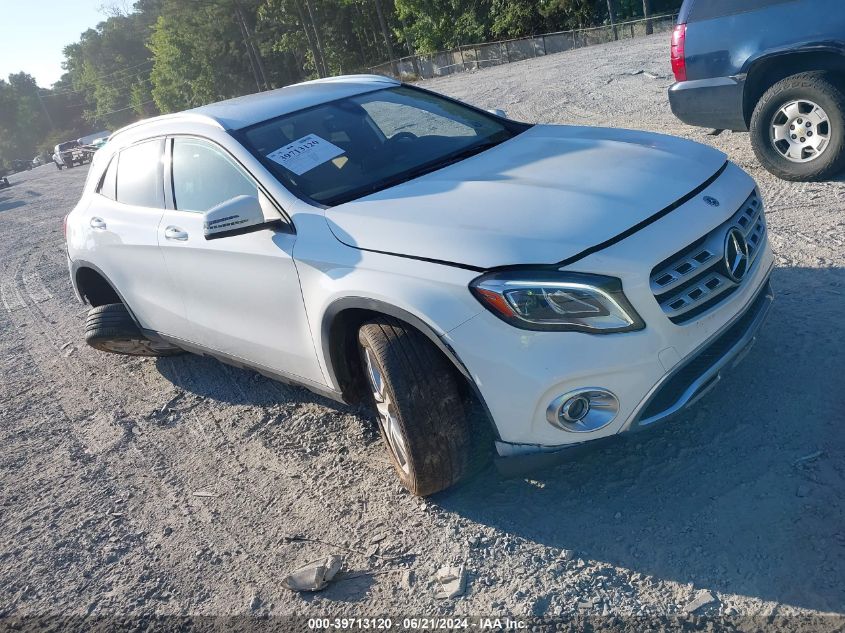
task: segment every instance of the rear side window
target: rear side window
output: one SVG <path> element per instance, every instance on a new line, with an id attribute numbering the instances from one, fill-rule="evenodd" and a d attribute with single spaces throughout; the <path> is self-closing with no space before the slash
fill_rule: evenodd
<path id="1" fill-rule="evenodd" d="M 257 186 L 245 172 L 220 150 L 208 143 L 200 140 L 187 138 L 175 138 L 173 142 L 172 171 L 174 201 L 177 209 L 185 211 L 204 212 L 239 195 L 258 196 Z"/>
<path id="2" fill-rule="evenodd" d="M 111 160 L 107 169 L 97 189 L 97 192 L 111 200 L 116 200 L 116 191 L 117 169 L 118 157 L 116 154 Z"/>
<path id="3" fill-rule="evenodd" d="M 120 152 L 117 173 L 116 193 L 117 201 L 129 205 L 153 208 L 163 208 L 163 194 L 161 184 L 161 157 L 162 141 L 157 139 L 132 146 Z"/>
<path id="4" fill-rule="evenodd" d="M 681 10 L 681 16 L 687 10 L 687 16 L 686 21 L 691 22 L 699 21 L 762 9 L 774 5 L 798 1 L 796 0 L 691 0 L 689 6 L 685 5 Z"/>

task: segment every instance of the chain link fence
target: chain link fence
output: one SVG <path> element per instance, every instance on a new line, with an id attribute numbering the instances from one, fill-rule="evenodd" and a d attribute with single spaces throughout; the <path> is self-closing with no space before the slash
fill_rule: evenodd
<path id="1" fill-rule="evenodd" d="M 564 31 L 486 43 L 463 45 L 455 49 L 427 55 L 418 55 L 403 57 L 392 62 L 388 62 L 369 68 L 371 73 L 394 77 L 403 81 L 426 79 L 518 61 L 611 41 L 645 36 L 647 32 L 647 22 L 651 22 L 654 33 L 672 32 L 678 14 L 661 14 L 647 19 L 641 19 L 617 23 L 614 28 L 609 25 L 576 30 Z"/>

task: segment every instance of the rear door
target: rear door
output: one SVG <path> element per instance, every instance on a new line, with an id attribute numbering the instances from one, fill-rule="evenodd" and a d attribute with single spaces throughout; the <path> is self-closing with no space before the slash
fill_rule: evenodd
<path id="1" fill-rule="evenodd" d="M 159 228 L 158 241 L 169 269 L 185 302 L 187 322 L 179 337 L 235 359 L 304 381 L 325 385 L 309 329 L 297 272 L 292 256 L 296 236 L 291 225 L 288 231 L 269 228 L 212 240 L 205 240 L 203 229 L 205 211 L 238 195 L 256 196 L 262 201 L 268 220 L 281 217 L 259 185 L 225 149 L 208 140 L 184 136 L 168 139 L 170 162 L 167 192 L 169 203 Z"/>
<path id="2" fill-rule="evenodd" d="M 184 307 L 167 270 L 158 243 L 158 227 L 164 212 L 164 200 L 162 155 L 164 139 L 152 139 L 128 147 L 113 157 L 96 190 L 84 221 L 94 248 L 93 261 L 116 288 L 142 327 L 167 334 L 181 328 L 184 321 Z"/>

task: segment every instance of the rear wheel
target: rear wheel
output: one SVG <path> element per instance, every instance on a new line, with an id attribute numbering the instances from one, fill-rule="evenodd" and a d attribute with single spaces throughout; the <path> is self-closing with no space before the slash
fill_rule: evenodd
<path id="1" fill-rule="evenodd" d="M 752 114 L 750 129 L 752 147 L 758 159 L 767 170 L 784 180 L 812 181 L 829 179 L 845 168 L 845 93 L 828 72 L 810 72 L 791 76 L 775 84 L 761 97 Z"/>
<path id="2" fill-rule="evenodd" d="M 441 491 L 480 469 L 489 459 L 491 445 L 487 423 L 471 405 L 461 387 L 460 379 L 452 365 L 425 336 L 413 328 L 395 319 L 385 317 L 363 324 L 359 331 L 359 346 L 362 364 L 372 395 L 371 401 L 375 408 L 381 434 L 390 459 L 402 484 L 413 494 L 423 496 Z"/>
<path id="3" fill-rule="evenodd" d="M 85 328 L 85 339 L 88 344 L 98 350 L 113 353 L 137 356 L 168 356 L 183 353 L 181 349 L 168 343 L 150 340 L 143 335 L 123 303 L 103 305 L 90 310 L 86 319 Z"/>

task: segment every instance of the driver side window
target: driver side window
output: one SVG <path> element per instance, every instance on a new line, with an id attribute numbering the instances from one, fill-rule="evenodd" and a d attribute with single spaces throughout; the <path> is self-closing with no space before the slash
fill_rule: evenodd
<path id="1" fill-rule="evenodd" d="M 172 164 L 173 194 L 176 209 L 184 211 L 205 212 L 221 203 L 240 195 L 258 196 L 258 188 L 251 178 L 231 159 L 222 151 L 207 142 L 197 139 L 176 137 L 173 141 Z"/>

